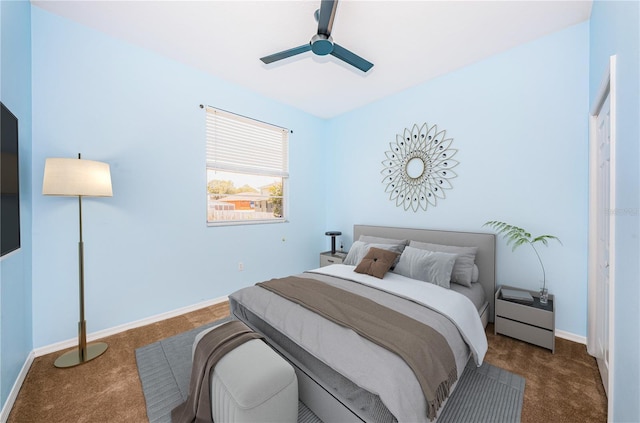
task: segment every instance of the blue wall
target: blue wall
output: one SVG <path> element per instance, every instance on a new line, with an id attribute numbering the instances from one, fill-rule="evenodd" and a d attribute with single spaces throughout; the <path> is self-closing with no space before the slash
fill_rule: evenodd
<path id="1" fill-rule="evenodd" d="M 31 110 L 31 29 L 30 6 L 28 1 L 7 2 L 3 0 L 0 4 L 0 99 L 13 113 L 19 119 L 19 164 L 20 178 L 21 248 L 0 259 L 0 405 L 4 406 L 11 390 L 28 355 L 33 348 L 32 340 L 31 277 L 32 250 L 31 231 L 31 129 L 32 125 Z"/>
<path id="2" fill-rule="evenodd" d="M 615 155 L 617 160 L 616 183 L 616 204 L 612 205 L 616 212 L 615 252 L 616 270 L 615 282 L 614 339 L 613 353 L 614 399 L 612 421 L 621 422 L 640 422 L 640 287 L 639 283 L 640 267 L 638 260 L 640 256 L 640 110 L 640 7 L 638 2 L 618 1 L 595 1 L 592 9 L 590 47 L 590 105 L 594 102 L 611 55 L 617 55 L 617 133 Z"/>
<path id="3" fill-rule="evenodd" d="M 334 119 L 329 124 L 329 139 L 336 154 L 331 161 L 333 179 L 327 209 L 329 227 L 349 232 L 353 224 L 358 223 L 490 232 L 483 224 L 489 220 L 502 220 L 525 228 L 535 234 L 548 233 L 559 236 L 564 246 L 553 243 L 540 251 L 547 273 L 547 283 L 551 293 L 557 295 L 556 328 L 578 335 L 586 335 L 586 325 L 588 186 L 588 23 L 583 23 L 487 59 Z M 447 136 L 454 139 L 452 146 L 459 150 L 455 158 L 461 162 L 454 170 L 459 176 L 452 180 L 453 188 L 446 193 L 447 198 L 425 211 L 404 211 L 385 195 L 381 172 L 385 152 L 398 133 L 416 123 L 420 125 L 425 122 L 447 130 Z M 527 247 L 512 252 L 500 238 L 497 243 L 497 283 L 538 289 L 542 271 L 533 251 Z M 353 235 L 343 236 L 348 247 Z"/>
<path id="4" fill-rule="evenodd" d="M 32 11 L 33 35 L 33 118 L 35 122 L 33 134 L 34 221 L 33 326 L 35 348 L 75 337 L 78 317 L 77 278 L 77 200 L 40 196 L 44 163 L 46 157 L 73 157 L 80 152 L 84 158 L 110 163 L 114 197 L 83 200 L 87 321 L 89 333 L 127 323 L 211 299 L 222 297 L 240 288 L 268 278 L 298 272 L 318 265 L 318 252 L 326 248 L 324 204 L 324 121 L 145 50 L 34 7 Z M 200 104 L 207 104 L 292 129 L 290 140 L 290 223 L 207 228 L 206 224 L 205 116 Z M 244 271 L 238 272 L 238 262 L 244 262 Z"/>

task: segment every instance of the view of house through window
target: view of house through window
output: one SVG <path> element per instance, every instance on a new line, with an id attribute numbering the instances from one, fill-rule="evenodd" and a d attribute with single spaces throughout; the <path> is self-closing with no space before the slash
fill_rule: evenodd
<path id="1" fill-rule="evenodd" d="M 288 130 L 224 111 L 207 107 L 206 131 L 207 139 L 207 222 L 214 225 L 284 221 L 286 217 L 287 181 L 288 177 Z"/>
<path id="2" fill-rule="evenodd" d="M 208 222 L 279 219 L 283 217 L 283 178 L 227 172 L 207 169 L 208 213 Z"/>

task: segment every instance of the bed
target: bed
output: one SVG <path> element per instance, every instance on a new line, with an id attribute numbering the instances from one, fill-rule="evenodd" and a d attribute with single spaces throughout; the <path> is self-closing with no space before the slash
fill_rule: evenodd
<path id="1" fill-rule="evenodd" d="M 485 325 L 493 320 L 495 281 L 495 234 L 459 232 L 361 225 L 354 225 L 354 243 L 345 264 L 311 270 L 291 278 L 311 284 L 328 285 L 397 311 L 424 326 L 424 334 L 435 332 L 446 340 L 455 363 L 456 379 L 460 377 L 468 361 L 473 360 L 480 366 L 486 350 Z M 434 411 L 418 373 L 399 356 L 353 330 L 332 322 L 283 296 L 268 290 L 265 285 L 243 288 L 229 296 L 232 315 L 264 335 L 271 346 L 293 364 L 298 378 L 300 399 L 324 422 L 380 422 L 413 421 L 433 422 L 446 406 L 446 399 L 439 401 Z M 472 282 L 451 283 L 446 288 L 410 278 L 396 272 L 406 267 L 406 257 L 418 250 L 436 249 L 445 246 L 441 257 L 458 259 L 464 252 L 455 256 L 449 253 L 472 249 L 475 253 Z M 394 262 L 395 267 L 381 278 L 354 272 L 364 253 L 358 256 L 359 248 L 369 253 L 375 250 L 393 250 L 398 240 L 406 240 L 403 251 L 408 253 Z M 456 388 L 454 381 L 447 389 L 447 396 Z"/>

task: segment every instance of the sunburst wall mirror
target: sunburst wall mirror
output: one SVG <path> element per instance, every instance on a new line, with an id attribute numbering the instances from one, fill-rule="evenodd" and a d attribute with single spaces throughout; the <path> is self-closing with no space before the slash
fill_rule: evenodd
<path id="1" fill-rule="evenodd" d="M 416 212 L 420 209 L 427 210 L 429 205 L 436 207 L 438 199 L 446 199 L 445 191 L 452 188 L 451 179 L 458 176 L 452 169 L 460 163 L 453 159 L 458 150 L 451 148 L 453 138 L 446 138 L 446 130 L 438 131 L 437 124 L 430 127 L 426 122 L 421 126 L 414 124 L 411 129 L 405 128 L 402 134 L 396 134 L 396 141 L 390 143 L 390 150 L 385 152 L 386 158 L 382 163 L 384 168 L 381 172 L 384 176 L 385 192 L 389 194 L 389 199 L 395 202 L 398 207 L 402 206 L 405 211 L 410 209 Z"/>

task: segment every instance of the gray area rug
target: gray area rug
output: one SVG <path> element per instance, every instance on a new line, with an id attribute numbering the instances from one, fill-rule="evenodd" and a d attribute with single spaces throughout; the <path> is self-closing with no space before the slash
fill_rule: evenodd
<path id="1" fill-rule="evenodd" d="M 508 423 L 520 422 L 525 381 L 522 377 L 486 363 L 478 368 L 470 361 L 463 373 L 455 390 L 438 419 L 438 423 L 482 422 L 493 423 L 503 422 Z M 231 318 L 226 318 L 140 348 L 135 351 L 138 369 L 144 394 L 150 423 L 170 423 L 172 409 L 187 399 L 191 367 L 192 345 L 196 335 L 201 331 L 215 324 L 221 323 Z M 300 401 L 298 423 L 323 423 Z"/>
<path id="2" fill-rule="evenodd" d="M 525 384 L 525 379 L 521 376 L 512 373 L 484 362 L 480 368 L 476 367 L 475 363 L 470 359 L 454 391 L 438 419 L 438 423 L 482 422 L 491 423 L 507 423 L 520 422 Z"/>

